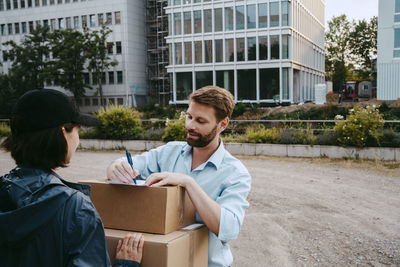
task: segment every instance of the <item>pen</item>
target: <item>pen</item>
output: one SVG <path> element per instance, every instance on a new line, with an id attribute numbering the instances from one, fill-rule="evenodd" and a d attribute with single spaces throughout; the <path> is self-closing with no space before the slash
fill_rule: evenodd
<path id="1" fill-rule="evenodd" d="M 133 164 L 132 160 L 131 155 L 127 149 L 126 151 L 126 155 L 128 162 L 130 165 L 133 171 Z M 133 178 L 135 184 L 137 184 L 136 179 L 137 178 Z"/>

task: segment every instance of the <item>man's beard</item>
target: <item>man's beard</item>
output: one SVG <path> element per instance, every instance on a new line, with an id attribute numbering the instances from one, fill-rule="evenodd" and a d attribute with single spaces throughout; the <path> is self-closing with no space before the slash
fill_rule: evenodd
<path id="1" fill-rule="evenodd" d="M 210 132 L 204 135 L 202 135 L 192 130 L 186 130 L 186 140 L 189 145 L 193 147 L 204 147 L 208 145 L 215 137 L 217 133 L 217 124 Z M 189 133 L 193 135 L 198 136 L 198 139 L 193 139 L 188 136 L 188 132 Z"/>

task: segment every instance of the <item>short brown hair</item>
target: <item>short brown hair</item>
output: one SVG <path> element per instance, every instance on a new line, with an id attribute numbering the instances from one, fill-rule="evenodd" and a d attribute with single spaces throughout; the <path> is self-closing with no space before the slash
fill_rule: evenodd
<path id="1" fill-rule="evenodd" d="M 213 107 L 214 108 L 216 117 L 218 121 L 220 121 L 227 117 L 230 118 L 232 114 L 235 105 L 233 96 L 229 91 L 223 88 L 216 86 L 206 86 L 199 89 L 192 93 L 189 97 L 189 101 L 193 101 L 197 103 Z"/>
<path id="2" fill-rule="evenodd" d="M 0 146 L 5 151 L 10 152 L 17 165 L 34 168 L 49 169 L 53 169 L 59 167 L 66 167 L 66 157 L 68 149 L 67 142 L 62 131 L 63 126 L 67 132 L 71 132 L 74 127 L 78 125 L 75 124 L 67 123 L 62 126 L 31 132 L 25 132 L 19 133 L 15 131 L 2 142 Z M 19 126 L 20 121 L 11 119 L 11 128 Z"/>

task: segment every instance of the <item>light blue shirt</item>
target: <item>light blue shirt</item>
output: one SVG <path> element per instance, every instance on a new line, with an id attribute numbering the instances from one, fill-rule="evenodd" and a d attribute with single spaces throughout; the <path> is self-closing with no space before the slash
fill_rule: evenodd
<path id="1" fill-rule="evenodd" d="M 133 165 L 140 173 L 142 177 L 147 177 L 151 174 L 157 172 L 171 172 L 187 174 L 192 177 L 211 198 L 221 205 L 221 213 L 218 237 L 209 230 L 208 267 L 231 266 L 233 259 L 228 243 L 231 239 L 236 239 L 239 233 L 245 214 L 245 210 L 249 205 L 246 199 L 251 187 L 251 177 L 245 166 L 241 162 L 226 151 L 221 140 L 219 147 L 211 157 L 206 161 L 191 172 L 192 158 L 192 147 L 185 142 L 171 142 L 157 148 L 133 157 Z M 199 224 L 203 222 L 197 213 L 196 220 Z"/>

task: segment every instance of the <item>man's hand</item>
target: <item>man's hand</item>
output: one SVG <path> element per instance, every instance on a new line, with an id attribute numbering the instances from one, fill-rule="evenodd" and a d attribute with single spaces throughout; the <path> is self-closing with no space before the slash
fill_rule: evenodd
<path id="1" fill-rule="evenodd" d="M 138 233 L 131 233 L 126 236 L 123 240 L 119 240 L 116 252 L 116 259 L 128 260 L 133 261 L 140 263 L 142 259 L 142 255 L 144 242 L 144 238 L 142 234 Z"/>
<path id="2" fill-rule="evenodd" d="M 162 173 L 154 173 L 149 176 L 146 180 L 146 185 L 154 187 L 157 187 L 169 185 L 179 185 L 185 187 L 193 180 L 193 178 L 187 175 L 178 173 L 164 172 L 160 172 Z"/>
<path id="3" fill-rule="evenodd" d="M 129 164 L 128 162 L 121 160 L 115 160 L 107 169 L 107 178 L 110 180 L 128 184 L 134 184 L 134 183 L 133 179 L 140 173 L 136 170 L 133 170 Z"/>

